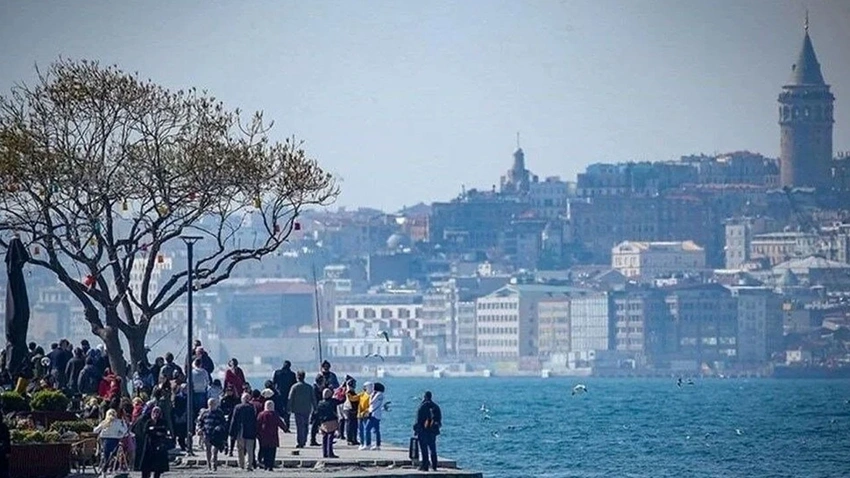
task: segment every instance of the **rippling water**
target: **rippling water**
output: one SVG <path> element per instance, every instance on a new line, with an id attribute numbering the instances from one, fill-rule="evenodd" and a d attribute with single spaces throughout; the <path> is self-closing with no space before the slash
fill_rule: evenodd
<path id="1" fill-rule="evenodd" d="M 407 444 L 418 397 L 426 390 L 432 390 L 444 413 L 444 428 L 437 447 L 440 454 L 457 460 L 462 468 L 482 471 L 487 478 L 506 477 L 850 477 L 850 381 L 780 380 L 697 380 L 694 386 L 677 387 L 675 381 L 658 379 L 570 379 L 563 378 L 417 379 L 386 378 L 387 399 L 393 402 L 381 425 L 386 441 L 403 445 Z M 571 387 L 580 381 L 588 386 L 588 394 L 571 396 Z M 485 420 L 480 409 L 484 402 L 490 410 L 490 420 Z"/>

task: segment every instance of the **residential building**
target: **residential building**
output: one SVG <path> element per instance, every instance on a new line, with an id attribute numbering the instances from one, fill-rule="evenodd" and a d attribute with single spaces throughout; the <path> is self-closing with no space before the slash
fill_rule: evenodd
<path id="1" fill-rule="evenodd" d="M 538 304 L 538 317 L 539 321 L 538 336 L 538 355 L 542 358 L 548 358 L 556 354 L 562 354 L 570 351 L 570 312 L 571 302 L 568 298 L 561 299 L 543 299 Z"/>
<path id="2" fill-rule="evenodd" d="M 763 259 L 771 266 L 775 265 L 793 258 L 805 257 L 819 252 L 820 238 L 817 234 L 804 232 L 786 231 L 761 234 L 753 236 L 750 243 L 751 250 L 749 254 L 752 260 Z"/>
<path id="3" fill-rule="evenodd" d="M 456 312 L 456 344 L 455 348 L 458 357 L 468 359 L 477 357 L 477 337 L 476 314 L 476 303 L 474 297 L 466 296 L 461 296 L 455 304 Z"/>
<path id="4" fill-rule="evenodd" d="M 696 370 L 703 365 L 713 367 L 737 360 L 737 300 L 728 289 L 718 284 L 699 284 L 695 285 L 675 286 L 664 290 L 668 316 L 670 320 L 658 335 L 657 340 L 653 341 L 653 353 L 659 362 L 678 363 L 677 368 L 685 367 Z"/>
<path id="5" fill-rule="evenodd" d="M 564 181 L 558 176 L 545 178 L 545 180 L 532 182 L 529 187 L 528 199 L 536 217 L 544 218 L 553 220 L 566 215 L 567 205 L 568 198 L 575 196 L 575 183 Z"/>
<path id="6" fill-rule="evenodd" d="M 663 329 L 667 312 L 663 292 L 658 289 L 633 289 L 613 293 L 613 349 L 617 351 L 632 354 L 636 357 L 646 357 L 652 349 L 650 344 L 654 337 L 653 333 Z"/>
<path id="7" fill-rule="evenodd" d="M 612 268 L 627 277 L 641 278 L 646 280 L 678 273 L 702 271 L 706 266 L 705 250 L 692 241 L 661 242 L 625 241 L 612 248 Z"/>
<path id="8" fill-rule="evenodd" d="M 416 341 L 416 346 L 419 351 L 422 347 L 421 338 L 422 294 L 413 293 L 383 293 L 354 294 L 338 298 L 335 308 L 334 331 L 339 334 L 345 334 L 354 331 L 382 331 L 390 331 L 394 334 L 409 336 Z"/>
<path id="9" fill-rule="evenodd" d="M 729 286 L 733 297 L 737 298 L 737 312 L 738 326 L 737 355 L 739 363 L 755 366 L 763 364 L 770 360 L 772 353 L 782 350 L 783 321 L 782 298 L 767 287 L 741 286 Z"/>

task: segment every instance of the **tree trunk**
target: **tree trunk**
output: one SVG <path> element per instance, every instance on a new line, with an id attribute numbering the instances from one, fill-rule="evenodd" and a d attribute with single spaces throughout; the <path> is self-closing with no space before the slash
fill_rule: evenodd
<path id="1" fill-rule="evenodd" d="M 138 363 L 143 362 L 149 365 L 145 342 L 147 330 L 147 327 L 141 325 L 131 329 L 125 333 L 129 346 L 131 358 L 131 367 L 134 372 L 137 368 Z"/>
<path id="2" fill-rule="evenodd" d="M 102 340 L 105 344 L 111 370 L 119 377 L 123 380 L 126 380 L 127 374 L 127 364 L 123 354 L 123 350 L 120 342 L 119 333 L 116 327 L 106 326 L 94 331 Z"/>

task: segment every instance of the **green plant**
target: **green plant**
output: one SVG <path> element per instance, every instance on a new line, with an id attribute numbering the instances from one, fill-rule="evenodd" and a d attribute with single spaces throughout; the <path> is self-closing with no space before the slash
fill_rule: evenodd
<path id="1" fill-rule="evenodd" d="M 91 433 L 96 425 L 95 421 L 89 420 L 78 420 L 74 421 L 60 421 L 52 423 L 48 430 L 60 433 L 70 432 L 79 433 Z"/>
<path id="2" fill-rule="evenodd" d="M 70 401 L 62 392 L 53 390 L 42 390 L 34 394 L 30 402 L 31 408 L 35 411 L 52 411 L 56 412 L 63 411 L 67 411 L 68 406 Z"/>
<path id="3" fill-rule="evenodd" d="M 30 407 L 26 400 L 17 392 L 9 391 L 11 392 L 3 392 L 0 396 L 0 404 L 2 404 L 2 408 L 6 413 L 15 412 L 20 412 L 29 411 Z"/>
<path id="4" fill-rule="evenodd" d="M 13 444 L 28 444 L 53 443 L 60 441 L 60 434 L 56 432 L 44 432 L 37 430 L 11 430 L 10 435 Z"/>

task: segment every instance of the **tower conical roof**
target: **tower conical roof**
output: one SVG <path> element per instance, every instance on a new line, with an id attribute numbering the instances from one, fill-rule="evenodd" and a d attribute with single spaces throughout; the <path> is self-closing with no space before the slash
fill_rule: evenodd
<path id="1" fill-rule="evenodd" d="M 796 63 L 792 67 L 792 73 L 790 81 L 790 85 L 796 86 L 809 85 L 825 85 L 820 66 L 815 53 L 812 42 L 807 30 L 804 37 L 803 44 Z"/>

